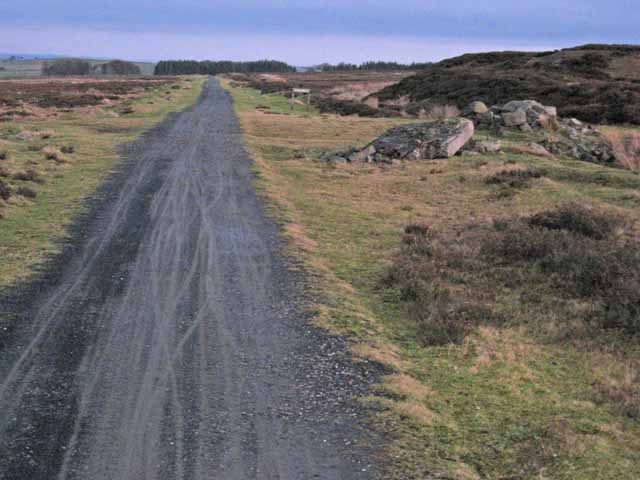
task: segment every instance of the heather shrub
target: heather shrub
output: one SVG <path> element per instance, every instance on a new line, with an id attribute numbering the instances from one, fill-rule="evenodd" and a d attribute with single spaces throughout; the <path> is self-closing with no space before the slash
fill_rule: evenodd
<path id="1" fill-rule="evenodd" d="M 472 330 L 478 321 L 476 308 L 472 305 L 464 304 L 456 300 L 455 296 L 450 289 L 432 283 L 421 288 L 418 295 L 410 305 L 409 312 L 416 325 L 417 335 L 421 344 L 425 346 L 434 346 L 450 344 L 460 344 Z"/>
<path id="2" fill-rule="evenodd" d="M 28 187 L 22 186 L 16 190 L 16 194 L 24 197 L 32 199 L 36 198 L 37 194 L 34 190 Z"/>
<path id="3" fill-rule="evenodd" d="M 460 267 L 465 268 L 465 254 L 446 250 L 442 246 L 438 245 L 434 235 L 426 224 L 409 224 L 405 229 L 402 249 L 396 256 L 383 281 L 383 286 L 396 288 L 399 292 L 401 300 L 407 303 L 409 316 L 413 323 L 418 340 L 425 346 L 444 345 L 451 343 L 461 343 L 478 322 L 487 320 L 490 316 L 490 312 L 482 307 L 469 296 L 455 291 L 451 276 L 445 272 Z"/>
<path id="4" fill-rule="evenodd" d="M 11 192 L 10 188 L 4 181 L 0 180 L 0 199 L 7 201 L 11 196 Z"/>
<path id="5" fill-rule="evenodd" d="M 575 203 L 569 203 L 561 206 L 554 210 L 542 212 L 533 216 L 528 219 L 529 225 L 542 227 L 549 230 L 563 230 L 579 234 L 588 237 L 601 240 L 609 237 L 614 233 L 616 229 L 622 226 L 623 220 L 618 216 L 609 212 L 603 212 L 592 209 L 588 209 Z"/>
<path id="6" fill-rule="evenodd" d="M 531 168 L 523 170 L 517 169 L 507 170 L 503 170 L 489 177 L 484 182 L 489 185 L 502 185 L 514 188 L 524 188 L 528 186 L 529 182 L 533 179 L 538 179 L 544 177 L 547 173 L 543 170 Z"/>
<path id="7" fill-rule="evenodd" d="M 543 273 L 561 295 L 572 295 L 594 302 L 601 326 L 605 328 L 621 328 L 634 335 L 640 333 L 640 322 L 637 315 L 640 309 L 640 243 L 635 240 L 618 238 L 614 235 L 616 229 L 624 221 L 617 216 L 590 210 L 574 205 L 566 205 L 554 210 L 540 213 L 527 219 L 514 221 L 483 241 L 482 252 L 489 259 L 528 266 Z"/>
<path id="8" fill-rule="evenodd" d="M 32 169 L 30 169 L 24 172 L 19 172 L 14 174 L 13 177 L 14 180 L 24 181 L 28 181 L 43 184 L 44 180 L 39 174 L 39 173 Z"/>

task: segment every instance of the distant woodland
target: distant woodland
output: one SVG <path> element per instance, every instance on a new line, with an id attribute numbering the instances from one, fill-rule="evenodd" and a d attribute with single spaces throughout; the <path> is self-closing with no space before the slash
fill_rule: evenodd
<path id="1" fill-rule="evenodd" d="M 192 75 L 196 74 L 213 75 L 224 73 L 247 73 L 274 72 L 283 73 L 296 71 L 295 67 L 289 65 L 283 62 L 272 60 L 265 60 L 244 62 L 224 61 L 165 60 L 158 63 L 155 69 L 155 75 Z"/>

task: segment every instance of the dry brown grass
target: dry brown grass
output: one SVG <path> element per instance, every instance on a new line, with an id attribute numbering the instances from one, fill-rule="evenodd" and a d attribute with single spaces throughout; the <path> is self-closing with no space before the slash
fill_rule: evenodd
<path id="1" fill-rule="evenodd" d="M 620 167 L 635 171 L 640 171 L 640 131 L 611 128 L 603 130 L 604 139 L 611 145 L 614 151 L 617 162 Z"/>
<path id="2" fill-rule="evenodd" d="M 423 109 L 419 112 L 419 118 L 429 121 L 436 121 L 443 120 L 460 116 L 460 110 L 454 105 L 434 105 L 427 110 Z"/>
<path id="3" fill-rule="evenodd" d="M 49 146 L 42 149 L 42 152 L 46 160 L 52 160 L 58 163 L 62 163 L 65 161 L 60 150 L 55 147 Z"/>
<path id="4" fill-rule="evenodd" d="M 543 147 L 541 145 L 529 143 L 513 143 L 506 149 L 507 151 L 522 154 L 526 154 L 544 157 L 551 157 L 552 155 Z"/>
<path id="5" fill-rule="evenodd" d="M 329 95 L 339 100 L 350 101 L 361 101 L 370 95 L 396 83 L 396 82 L 383 81 L 379 82 L 372 81 L 372 82 L 349 83 L 332 89 L 328 92 Z"/>
<path id="6" fill-rule="evenodd" d="M 591 366 L 597 378 L 595 402 L 602 402 L 611 401 L 620 408 L 622 414 L 635 418 L 640 417 L 640 363 L 637 361 L 629 361 L 622 363 L 612 361 L 611 355 L 605 352 L 601 352 L 591 359 Z"/>

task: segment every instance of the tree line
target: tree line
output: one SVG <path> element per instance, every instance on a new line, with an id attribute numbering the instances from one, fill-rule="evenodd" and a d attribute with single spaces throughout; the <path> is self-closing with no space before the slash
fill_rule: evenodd
<path id="1" fill-rule="evenodd" d="M 296 68 L 291 66 L 284 62 L 272 60 L 249 61 L 245 62 L 223 61 L 204 61 L 182 60 L 165 60 L 158 63 L 155 68 L 154 75 L 192 75 L 196 74 L 209 75 L 214 75 L 224 73 L 250 73 L 273 72 L 280 73 L 295 72 Z"/>
<path id="2" fill-rule="evenodd" d="M 396 62 L 374 61 L 369 61 L 361 64 L 346 63 L 342 62 L 338 64 L 324 64 L 319 67 L 321 71 L 326 72 L 353 71 L 377 71 L 392 70 L 396 71 L 409 70 L 418 70 L 425 69 L 433 64 L 429 62 L 419 63 L 403 64 Z"/>
<path id="3" fill-rule="evenodd" d="M 139 66 L 131 62 L 116 60 L 104 63 L 93 65 L 87 60 L 70 58 L 62 58 L 48 61 L 43 64 L 42 71 L 42 76 L 85 76 L 94 74 L 111 75 L 140 75 L 141 73 Z"/>

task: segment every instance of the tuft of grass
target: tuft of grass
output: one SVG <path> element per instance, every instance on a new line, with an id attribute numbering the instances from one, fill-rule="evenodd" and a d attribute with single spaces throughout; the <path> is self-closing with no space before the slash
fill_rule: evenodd
<path id="1" fill-rule="evenodd" d="M 63 163 L 64 161 L 61 151 L 54 147 L 49 147 L 42 148 L 42 152 L 46 160 L 52 160 L 58 163 Z"/>
<path id="2" fill-rule="evenodd" d="M 610 128 L 603 131 L 603 139 L 610 144 L 614 152 L 617 164 L 623 168 L 637 172 L 640 171 L 640 132 L 635 130 L 627 130 L 616 128 Z"/>

